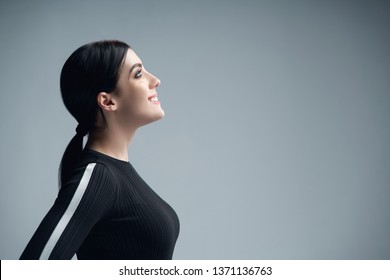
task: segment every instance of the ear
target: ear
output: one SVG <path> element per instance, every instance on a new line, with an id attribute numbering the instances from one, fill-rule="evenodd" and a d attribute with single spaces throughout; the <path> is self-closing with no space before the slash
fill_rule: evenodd
<path id="1" fill-rule="evenodd" d="M 109 111 L 116 111 L 117 109 L 117 102 L 114 95 L 104 92 L 100 92 L 97 96 L 97 101 L 98 105 L 102 110 Z"/>

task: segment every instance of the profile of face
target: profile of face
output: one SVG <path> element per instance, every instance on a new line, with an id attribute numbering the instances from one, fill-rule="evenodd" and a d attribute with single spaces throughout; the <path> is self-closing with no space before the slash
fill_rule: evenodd
<path id="1" fill-rule="evenodd" d="M 98 102 L 101 107 L 114 114 L 115 121 L 121 126 L 127 127 L 131 126 L 137 128 L 160 119 L 164 117 L 164 112 L 158 99 L 156 88 L 160 85 L 160 80 L 146 70 L 141 60 L 133 50 L 128 49 L 122 68 L 119 75 L 117 86 L 113 93 L 107 94 L 102 92 L 98 96 Z"/>

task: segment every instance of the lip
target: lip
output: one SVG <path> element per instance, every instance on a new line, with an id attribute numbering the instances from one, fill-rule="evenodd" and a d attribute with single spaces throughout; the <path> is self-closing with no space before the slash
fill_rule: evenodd
<path id="1" fill-rule="evenodd" d="M 148 96 L 147 100 L 148 99 L 149 100 L 150 99 L 158 96 L 156 92 L 155 94 Z"/>
<path id="2" fill-rule="evenodd" d="M 148 102 L 150 102 L 154 104 L 158 104 L 156 105 L 160 104 L 160 101 L 151 101 L 150 99 L 158 96 L 156 92 L 155 94 L 153 94 L 149 96 L 148 97 Z"/>

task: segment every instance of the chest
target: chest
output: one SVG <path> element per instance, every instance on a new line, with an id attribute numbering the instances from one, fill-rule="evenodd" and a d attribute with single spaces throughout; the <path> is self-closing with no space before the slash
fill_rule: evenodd
<path id="1" fill-rule="evenodd" d="M 138 174 L 134 169 L 130 168 L 127 170 L 122 170 L 117 173 L 118 185 L 118 191 L 116 200 L 112 213 L 111 220 L 121 224 L 122 226 L 127 228 L 129 234 L 140 236 L 144 238 L 156 240 L 161 239 L 168 239 L 163 242 L 175 242 L 179 233 L 179 220 L 177 215 L 173 208 L 156 193 Z"/>

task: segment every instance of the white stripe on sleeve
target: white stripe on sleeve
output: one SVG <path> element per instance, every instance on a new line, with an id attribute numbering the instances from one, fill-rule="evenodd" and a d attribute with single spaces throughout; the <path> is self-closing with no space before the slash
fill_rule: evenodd
<path id="1" fill-rule="evenodd" d="M 90 163 L 86 168 L 83 175 L 81 180 L 76 190 L 70 203 L 67 208 L 47 242 L 41 254 L 40 259 L 48 259 L 58 241 L 65 229 L 75 212 L 85 192 L 88 185 L 94 169 L 96 163 Z"/>

